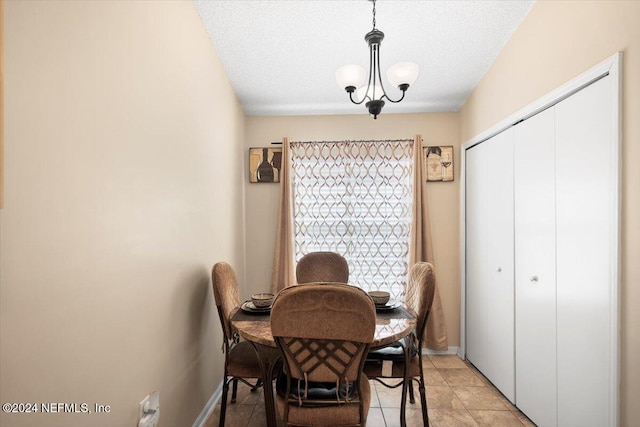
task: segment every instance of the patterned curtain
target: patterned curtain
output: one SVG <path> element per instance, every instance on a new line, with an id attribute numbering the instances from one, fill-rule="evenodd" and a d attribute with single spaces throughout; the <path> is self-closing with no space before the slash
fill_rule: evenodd
<path id="1" fill-rule="evenodd" d="M 317 251 L 333 251 L 341 254 L 349 261 L 350 283 L 369 291 L 374 290 L 384 290 L 390 292 L 393 299 L 404 300 L 410 261 L 411 232 L 414 186 L 414 140 L 290 142 L 294 253 L 296 262 L 306 253 Z"/>

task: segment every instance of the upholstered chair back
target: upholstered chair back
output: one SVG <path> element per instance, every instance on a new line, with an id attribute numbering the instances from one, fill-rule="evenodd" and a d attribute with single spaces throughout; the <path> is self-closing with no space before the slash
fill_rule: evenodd
<path id="1" fill-rule="evenodd" d="M 271 315 L 271 331 L 284 353 L 290 376 L 294 378 L 321 382 L 356 381 L 362 368 L 363 359 L 374 336 L 376 316 L 374 304 L 371 299 L 362 289 L 345 284 L 327 283 L 314 283 L 303 286 L 289 287 L 280 292 L 274 302 Z"/>
<path id="2" fill-rule="evenodd" d="M 436 278 L 434 268 L 432 264 L 425 262 L 418 262 L 412 266 L 410 271 L 405 300 L 407 307 L 413 310 L 417 316 L 416 334 L 419 338 L 424 336 L 424 332 L 433 301 L 434 297 L 436 282 Z"/>
<path id="3" fill-rule="evenodd" d="M 232 339 L 232 328 L 230 320 L 232 316 L 241 304 L 241 300 L 239 296 L 237 280 L 235 272 L 231 266 L 225 262 L 217 262 L 212 269 L 212 282 L 214 297 L 224 331 L 226 339 Z"/>
<path id="4" fill-rule="evenodd" d="M 305 255 L 301 258 L 296 267 L 296 280 L 298 284 L 318 282 L 325 282 L 348 283 L 349 277 L 349 268 L 346 259 L 340 254 L 333 252 L 312 252 Z"/>
<path id="5" fill-rule="evenodd" d="M 336 425 L 365 426 L 370 405 L 371 395 L 370 383 L 362 372 L 364 361 L 374 337 L 376 317 L 373 301 L 363 290 L 344 284 L 323 282 L 285 288 L 277 296 L 272 307 L 271 330 L 284 360 L 284 370 L 276 382 L 278 409 L 286 425 L 323 426 Z"/>

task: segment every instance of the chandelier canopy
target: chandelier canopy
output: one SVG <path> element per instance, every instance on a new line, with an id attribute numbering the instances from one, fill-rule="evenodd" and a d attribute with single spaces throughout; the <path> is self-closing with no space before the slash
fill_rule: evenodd
<path id="1" fill-rule="evenodd" d="M 369 48 L 369 69 L 367 85 L 364 86 L 366 73 L 364 67 L 354 64 L 349 64 L 339 68 L 334 74 L 339 86 L 345 89 L 353 103 L 359 105 L 366 101 L 365 105 L 372 116 L 376 119 L 385 104 L 384 98 L 393 103 L 398 103 L 403 100 L 407 89 L 416 81 L 420 67 L 412 62 L 400 62 L 390 67 L 387 71 L 387 77 L 390 83 L 402 90 L 402 96 L 396 100 L 389 97 L 385 91 L 381 76 L 380 63 L 380 46 L 385 34 L 376 28 L 376 0 L 370 0 L 373 4 L 373 29 L 364 36 Z"/>

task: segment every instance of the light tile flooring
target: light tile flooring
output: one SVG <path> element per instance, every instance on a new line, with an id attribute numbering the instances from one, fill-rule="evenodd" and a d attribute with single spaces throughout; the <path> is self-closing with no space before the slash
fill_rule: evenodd
<path id="1" fill-rule="evenodd" d="M 422 359 L 426 379 L 428 413 L 431 427 L 509 427 L 536 426 L 519 411 L 479 372 L 471 365 L 454 355 L 430 355 Z M 239 382 L 237 402 L 227 404 L 226 427 L 263 427 L 265 423 L 264 401 L 261 390 L 251 394 L 249 387 Z M 372 380 L 372 400 L 367 422 L 367 427 L 399 427 L 400 388 L 389 389 Z M 416 404 L 407 403 L 407 427 L 422 426 L 422 420 L 419 395 L 415 384 Z M 219 422 L 220 402 L 205 424 L 205 427 L 217 427 Z"/>

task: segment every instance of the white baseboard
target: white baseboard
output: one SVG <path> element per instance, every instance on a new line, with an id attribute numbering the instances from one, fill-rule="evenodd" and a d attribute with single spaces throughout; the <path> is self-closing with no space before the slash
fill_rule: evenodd
<path id="1" fill-rule="evenodd" d="M 222 380 L 212 395 L 195 421 L 192 427 L 202 427 L 209 417 L 213 412 L 216 405 L 222 396 Z"/>
<path id="2" fill-rule="evenodd" d="M 458 355 L 459 347 L 455 346 L 451 346 L 446 350 L 434 350 L 426 348 L 423 349 L 423 354 L 440 355 L 446 355 L 453 354 Z"/>

